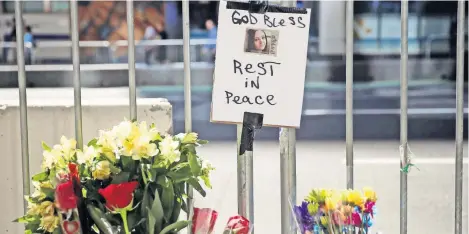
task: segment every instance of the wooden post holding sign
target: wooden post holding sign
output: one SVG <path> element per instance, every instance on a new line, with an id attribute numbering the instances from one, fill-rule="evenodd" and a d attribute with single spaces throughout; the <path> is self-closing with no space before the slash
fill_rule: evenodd
<path id="1" fill-rule="evenodd" d="M 242 124 L 243 128 L 238 158 L 238 212 L 250 220 L 251 226 L 254 222 L 253 199 L 253 171 L 252 146 L 254 138 L 254 131 L 264 126 L 300 128 L 304 90 L 306 62 L 306 55 L 308 47 L 310 13 L 310 9 L 299 8 L 270 5 L 265 1 L 236 2 L 230 1 L 220 1 L 214 79 L 212 99 L 211 122 L 230 124 Z"/>

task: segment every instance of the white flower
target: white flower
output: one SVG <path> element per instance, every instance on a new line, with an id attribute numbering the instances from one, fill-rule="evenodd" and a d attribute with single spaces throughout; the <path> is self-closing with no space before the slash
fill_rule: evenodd
<path id="1" fill-rule="evenodd" d="M 142 158 L 147 158 L 155 156 L 159 153 L 159 150 L 157 149 L 157 145 L 153 143 L 150 143 L 150 139 L 148 135 L 146 136 L 142 136 L 136 140 L 134 144 L 133 143 L 133 148 L 132 153 L 133 151 L 132 158 L 135 160 L 139 160 Z"/>
<path id="2" fill-rule="evenodd" d="M 138 131 L 138 129 L 136 125 L 130 121 L 127 120 L 120 123 L 120 124 L 116 126 L 112 129 L 112 133 L 116 136 L 119 141 L 123 141 L 129 138 L 132 138 L 132 135 L 135 135 L 136 131 Z"/>
<path id="3" fill-rule="evenodd" d="M 116 141 L 116 137 L 112 131 L 106 131 L 100 130 L 99 132 L 99 136 L 97 140 L 97 144 L 105 148 L 113 150 L 117 149 Z"/>
<path id="4" fill-rule="evenodd" d="M 91 165 L 92 161 L 97 157 L 99 156 L 100 152 L 99 150 L 92 146 L 84 146 L 84 148 L 83 152 L 79 151 L 77 153 L 77 161 L 80 165 L 81 164 Z"/>
<path id="5" fill-rule="evenodd" d="M 180 152 L 178 149 L 179 145 L 179 141 L 174 141 L 170 136 L 166 136 L 159 144 L 159 148 L 161 153 L 161 156 L 170 163 L 177 162 L 180 160 Z"/>
<path id="6" fill-rule="evenodd" d="M 62 155 L 61 151 L 55 148 L 50 150 L 45 150 L 43 151 L 43 155 L 42 168 L 45 169 L 51 169 L 54 165 L 58 163 L 62 156 Z"/>
<path id="7" fill-rule="evenodd" d="M 75 154 L 76 150 L 76 144 L 77 144 L 76 140 L 72 139 L 68 139 L 64 136 L 62 136 L 60 140 L 60 145 L 58 145 L 54 146 L 55 149 L 59 149 L 63 154 L 64 159 L 69 160 L 70 160 L 73 155 Z"/>

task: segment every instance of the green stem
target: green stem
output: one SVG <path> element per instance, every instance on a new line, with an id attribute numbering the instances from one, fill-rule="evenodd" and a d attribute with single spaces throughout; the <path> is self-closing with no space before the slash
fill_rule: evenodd
<path id="1" fill-rule="evenodd" d="M 140 167 L 143 180 L 145 185 L 149 182 L 148 181 L 146 173 L 143 165 Z"/>
<path id="2" fill-rule="evenodd" d="M 127 210 L 123 209 L 123 210 L 119 212 L 123 221 L 124 228 L 125 234 L 130 234 L 129 227 L 128 229 L 127 214 Z"/>

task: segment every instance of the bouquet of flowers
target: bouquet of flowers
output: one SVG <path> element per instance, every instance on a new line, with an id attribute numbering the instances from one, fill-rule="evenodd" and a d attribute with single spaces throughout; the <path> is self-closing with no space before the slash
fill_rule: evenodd
<path id="1" fill-rule="evenodd" d="M 194 208 L 194 213 L 192 219 L 192 234 L 212 234 L 215 225 L 218 217 L 218 212 L 209 208 Z M 229 218 L 224 230 L 223 234 L 250 234 L 250 223 L 247 219 L 240 215 L 236 215 Z"/>
<path id="2" fill-rule="evenodd" d="M 368 234 L 369 230 L 372 225 L 376 210 L 375 206 L 377 199 L 376 193 L 370 188 L 364 188 L 363 191 L 353 190 L 338 191 L 322 189 L 314 189 L 305 199 L 300 206 L 294 206 L 294 212 L 298 226 L 298 230 L 303 234 Z"/>
<path id="3" fill-rule="evenodd" d="M 175 136 L 160 134 L 153 125 L 149 126 L 144 122 L 124 121 L 111 129 L 99 132 L 99 137 L 93 139 L 81 150 L 76 148 L 76 141 L 62 136 L 59 144 L 50 147 L 43 142 L 43 156 L 42 171 L 31 178 L 36 191 L 26 198 L 28 205 L 27 213 L 15 221 L 26 224 L 26 233 L 79 234 L 102 233 L 107 234 L 128 233 L 139 233 L 158 234 L 173 233 L 190 225 L 188 220 L 179 220 L 181 210 L 188 212 L 185 200 L 187 196 L 186 185 L 189 184 L 204 197 L 205 193 L 203 186 L 211 188 L 209 177 L 210 173 L 214 168 L 197 154 L 196 147 L 207 142 L 199 139 L 196 133 L 179 134 Z"/>

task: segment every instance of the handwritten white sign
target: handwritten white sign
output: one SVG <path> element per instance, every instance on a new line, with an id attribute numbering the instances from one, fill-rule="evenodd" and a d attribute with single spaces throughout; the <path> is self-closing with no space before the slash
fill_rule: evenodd
<path id="1" fill-rule="evenodd" d="M 300 127 L 304 89 L 310 15 L 310 9 L 305 13 L 276 13 L 268 12 L 264 14 L 249 13 L 247 10 L 227 9 L 227 1 L 220 1 L 214 80 L 212 98 L 211 121 L 225 123 L 242 123 L 244 112 L 250 112 L 263 114 L 263 125 L 270 126 Z"/>

